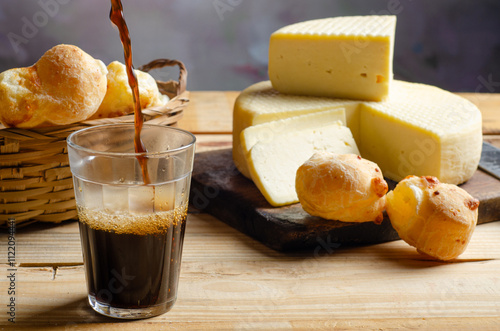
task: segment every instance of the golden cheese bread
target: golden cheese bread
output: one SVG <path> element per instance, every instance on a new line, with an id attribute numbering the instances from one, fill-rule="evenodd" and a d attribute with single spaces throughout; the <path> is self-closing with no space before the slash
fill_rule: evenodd
<path id="1" fill-rule="evenodd" d="M 387 201 L 386 210 L 392 225 L 402 239 L 412 246 L 416 247 L 419 252 L 441 260 L 449 260 L 455 258 L 465 251 L 477 223 L 479 201 L 472 197 L 464 190 L 455 185 L 442 183 L 435 177 L 423 177 L 409 176 L 397 184 L 395 189 L 387 194 Z"/>
<path id="2" fill-rule="evenodd" d="M 106 93 L 106 76 L 107 70 L 104 64 L 75 46 L 62 44 L 49 49 L 32 67 L 16 68 L 5 71 L 0 74 L 0 120 L 6 127 L 31 128 L 44 126 L 69 124 L 87 119 L 96 112 Z"/>
<path id="3" fill-rule="evenodd" d="M 337 154 L 326 152 L 317 152 L 297 170 L 296 179 L 296 189 L 299 200 L 304 210 L 313 216 L 317 216 L 327 219 L 348 222 L 382 222 L 388 186 L 379 167 L 374 163 L 354 154 Z"/>
<path id="4" fill-rule="evenodd" d="M 132 91 L 128 82 L 128 78 L 125 65 L 117 61 L 113 61 L 108 65 L 107 84 L 107 92 L 97 112 L 93 115 L 91 119 L 108 118 L 120 116 L 133 113 L 134 109 Z M 169 101 L 169 97 L 160 93 L 155 79 L 149 74 L 139 70 L 135 70 L 139 86 L 140 102 L 142 109 L 152 107 L 165 105 Z"/>

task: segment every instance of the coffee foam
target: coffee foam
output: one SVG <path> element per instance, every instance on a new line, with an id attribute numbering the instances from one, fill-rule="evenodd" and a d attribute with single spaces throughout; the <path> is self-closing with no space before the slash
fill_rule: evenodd
<path id="1" fill-rule="evenodd" d="M 119 213 L 115 213 L 105 210 L 96 210 L 88 209 L 84 207 L 78 206 L 78 211 L 79 221 L 95 230 L 107 231 L 119 234 L 151 235 L 164 233 L 171 226 L 177 226 L 185 222 L 187 215 L 187 206 L 186 204 L 171 210 L 145 214 Z"/>

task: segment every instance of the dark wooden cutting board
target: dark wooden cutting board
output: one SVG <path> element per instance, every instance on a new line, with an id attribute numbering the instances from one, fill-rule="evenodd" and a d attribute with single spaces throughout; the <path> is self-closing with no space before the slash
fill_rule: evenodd
<path id="1" fill-rule="evenodd" d="M 239 173 L 233 163 L 231 149 L 223 149 L 196 154 L 194 165 L 190 198 L 191 206 L 199 210 L 210 214 L 240 231 L 258 240 L 271 248 L 281 251 L 304 249 L 313 249 L 319 247 L 328 251 L 341 245 L 354 244 L 371 244 L 385 242 L 400 239 L 386 216 L 380 226 L 371 222 L 365 223 L 345 223 L 337 221 L 333 221 L 311 216 L 305 212 L 299 204 L 276 208 L 271 206 L 261 194 L 253 182 Z M 500 180 L 478 170 L 470 180 L 460 186 L 480 201 L 478 224 L 500 220 Z M 395 182 L 388 181 L 391 190 L 395 186 Z"/>

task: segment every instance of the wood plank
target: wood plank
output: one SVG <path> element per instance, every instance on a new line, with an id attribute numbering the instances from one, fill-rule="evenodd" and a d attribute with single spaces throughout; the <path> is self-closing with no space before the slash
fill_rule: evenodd
<path id="1" fill-rule="evenodd" d="M 340 327 L 347 330 L 406 327 L 432 329 L 466 328 L 473 325 L 477 330 L 499 327 L 500 284 L 498 277 L 500 270 L 500 223 L 489 223 L 477 228 L 466 252 L 457 260 L 451 263 L 436 262 L 423 257 L 402 241 L 359 247 L 340 247 L 330 250 L 318 245 L 318 250 L 306 252 L 281 253 L 270 249 L 206 214 L 190 214 L 186 234 L 178 300 L 173 309 L 167 314 L 150 319 L 121 323 L 94 313 L 86 302 L 86 293 L 83 266 L 51 268 L 39 267 L 17 267 L 17 313 L 16 328 L 36 328 L 41 330 L 54 328 L 125 329 L 158 328 L 166 326 L 179 329 L 254 329 L 299 328 L 303 329 Z M 0 291 L 0 302 L 8 302 L 7 291 Z M 73 225 L 67 225 L 65 236 L 78 229 Z M 58 250 L 53 257 L 64 255 L 64 250 Z M 19 242 L 28 238 L 22 234 L 18 234 Z M 0 326 L 10 326 L 3 318 Z M 2 289 L 7 280 L 2 276 Z"/>
<path id="2" fill-rule="evenodd" d="M 47 267 L 66 266 L 83 265 L 83 260 L 81 250 L 80 239 L 77 220 L 70 220 L 65 222 L 57 224 L 37 222 L 28 226 L 16 229 L 16 265 L 28 267 L 40 266 Z M 0 264 L 7 264 L 7 254 L 0 254 Z M 0 239 L 0 251 L 7 251 L 6 242 Z"/>
<path id="3" fill-rule="evenodd" d="M 194 133 L 228 133 L 232 132 L 232 116 L 234 101 L 239 94 L 239 91 L 229 91 L 225 92 L 211 91 L 199 91 L 190 93 L 190 101 L 184 112 L 183 118 L 178 123 L 179 127 Z"/>
<path id="4" fill-rule="evenodd" d="M 462 96 L 474 103 L 481 111 L 483 118 L 483 134 L 500 134 L 500 94 L 496 93 L 456 93 Z"/>
<path id="5" fill-rule="evenodd" d="M 228 134 L 197 134 L 196 137 L 196 152 L 208 151 L 226 148 L 232 148 L 232 135 Z"/>

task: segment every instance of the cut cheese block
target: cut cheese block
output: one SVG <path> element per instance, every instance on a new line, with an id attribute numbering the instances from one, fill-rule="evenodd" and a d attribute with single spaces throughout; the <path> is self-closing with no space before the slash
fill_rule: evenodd
<path id="1" fill-rule="evenodd" d="M 398 181 L 409 175 L 438 177 L 440 181 L 453 184 L 459 184 L 468 180 L 477 168 L 480 158 L 482 142 L 481 114 L 478 108 L 467 100 L 454 94 L 432 86 L 394 80 L 389 100 L 381 102 L 370 102 L 284 95 L 272 89 L 270 82 L 258 83 L 243 91 L 238 98 L 234 108 L 233 145 L 233 156 L 237 167 L 244 174 L 249 175 L 239 137 L 242 130 L 255 124 L 266 122 L 268 118 L 283 119 L 302 113 L 317 112 L 326 109 L 344 108 L 346 113 L 346 123 L 351 130 L 362 157 L 377 163 L 386 177 Z M 297 100 L 294 107 L 291 100 Z M 283 164 L 287 161 L 281 160 Z"/>
<path id="2" fill-rule="evenodd" d="M 359 110 L 359 126 L 360 134 L 358 142 L 363 157 L 377 163 L 386 177 L 398 181 L 409 175 L 438 177 L 441 182 L 459 184 L 465 182 L 474 174 L 480 160 L 482 144 L 482 120 L 480 111 L 476 106 L 467 100 L 454 94 L 432 86 L 395 81 L 389 101 L 380 103 L 372 102 L 362 104 Z"/>
<path id="3" fill-rule="evenodd" d="M 274 89 L 269 81 L 264 81 L 255 84 L 242 91 L 236 100 L 234 107 L 233 126 L 233 159 L 235 164 L 242 174 L 250 179 L 250 175 L 245 158 L 245 153 L 241 147 L 240 136 L 241 132 L 246 128 L 260 124 L 300 115 L 308 114 L 330 110 L 334 110 L 345 109 L 346 122 L 351 128 L 352 133 L 355 139 L 357 138 L 356 125 L 349 125 L 358 122 L 356 110 L 360 102 L 347 100 L 340 100 L 328 98 L 308 97 L 282 94 Z"/>
<path id="4" fill-rule="evenodd" d="M 292 131 L 282 134 L 278 134 L 271 140 L 257 142 L 251 149 L 247 159 L 252 180 L 256 185 L 269 203 L 274 206 L 280 206 L 299 202 L 295 189 L 295 180 L 297 169 L 317 151 L 327 151 L 342 154 L 360 154 L 349 129 L 339 121 L 332 124 L 315 128 L 310 128 L 297 131 Z"/>
<path id="5" fill-rule="evenodd" d="M 340 121 L 343 126 L 346 122 L 344 108 L 337 108 L 335 109 L 309 114 L 297 116 L 256 125 L 247 128 L 242 131 L 240 136 L 241 146 L 246 157 L 254 145 L 259 142 L 269 142 L 281 135 L 292 132 L 309 129 L 314 129 Z"/>
<path id="6" fill-rule="evenodd" d="M 274 88 L 283 93 L 301 95 L 332 97 L 379 101 L 387 97 L 393 74 L 392 69 L 396 16 L 347 16 L 321 19 L 297 23 L 281 28 L 271 35 L 269 47 L 269 77 Z"/>

